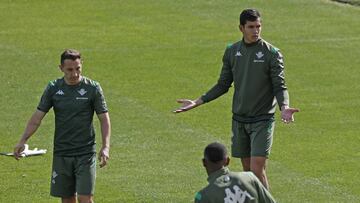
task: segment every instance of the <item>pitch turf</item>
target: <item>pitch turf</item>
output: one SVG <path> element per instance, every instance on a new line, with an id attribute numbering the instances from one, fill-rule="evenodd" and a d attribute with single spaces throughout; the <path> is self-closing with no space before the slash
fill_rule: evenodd
<path id="1" fill-rule="evenodd" d="M 11 151 L 35 108 L 47 82 L 62 75 L 57 67 L 60 53 L 66 48 L 80 49 L 84 57 L 84 75 L 100 81 L 107 97 L 112 123 L 111 159 L 108 168 L 98 169 L 95 202 L 191 202 L 196 191 L 206 184 L 206 174 L 200 162 L 203 148 L 210 142 L 218 140 L 230 147 L 231 91 L 218 100 L 185 114 L 175 115 L 170 112 L 177 107 L 176 98 L 196 98 L 216 82 L 221 65 L 221 58 L 227 43 L 239 40 L 240 34 L 237 28 L 239 11 L 248 7 L 257 7 L 263 13 L 263 37 L 281 49 L 285 59 L 287 80 L 290 91 L 292 106 L 300 108 L 302 112 L 296 115 L 296 123 L 286 126 L 277 121 L 274 144 L 268 168 L 268 175 L 274 197 L 280 202 L 360 202 L 359 165 L 360 158 L 359 143 L 359 99 L 360 8 L 324 0 L 272 1 L 167 1 L 163 0 L 151 1 L 140 0 L 130 1 L 3 1 L 0 5 L 0 90 L 1 94 L 0 151 Z M 0 202 L 58 202 L 58 200 L 49 196 L 50 174 L 54 121 L 52 112 L 47 115 L 38 131 L 29 141 L 30 147 L 48 148 L 49 154 L 16 161 L 8 157 L 0 156 Z M 239 160 L 232 159 L 231 169 L 240 170 Z"/>

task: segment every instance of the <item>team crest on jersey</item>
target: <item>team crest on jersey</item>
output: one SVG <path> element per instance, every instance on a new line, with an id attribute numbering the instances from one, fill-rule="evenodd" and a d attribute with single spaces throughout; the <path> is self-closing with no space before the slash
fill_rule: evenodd
<path id="1" fill-rule="evenodd" d="M 86 90 L 82 88 L 83 89 L 81 89 L 77 92 L 82 96 L 86 94 L 88 92 Z"/>
<path id="2" fill-rule="evenodd" d="M 257 58 L 259 59 L 263 57 L 265 55 L 260 51 L 256 53 Z"/>
<path id="3" fill-rule="evenodd" d="M 256 60 L 255 58 L 253 62 L 257 63 L 261 62 L 259 63 L 263 63 L 264 61 L 263 56 L 265 55 L 260 51 L 255 54 L 257 58 Z"/>

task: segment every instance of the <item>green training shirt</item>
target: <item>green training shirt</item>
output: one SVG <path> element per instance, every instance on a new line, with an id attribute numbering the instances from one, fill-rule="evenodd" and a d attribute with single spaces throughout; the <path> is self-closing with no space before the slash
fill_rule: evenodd
<path id="1" fill-rule="evenodd" d="M 226 167 L 212 173 L 208 178 L 209 185 L 204 188 L 200 191 L 196 193 L 194 202 L 197 203 L 274 203 L 275 201 L 271 194 L 270 194 L 258 179 L 252 172 L 232 172 Z"/>
<path id="2" fill-rule="evenodd" d="M 261 120 L 272 118 L 275 112 L 277 102 L 279 106 L 289 105 L 289 97 L 284 77 L 284 67 L 283 58 L 279 50 L 264 40 L 261 39 L 256 42 L 251 44 L 247 44 L 242 40 L 230 46 L 226 49 L 222 59 L 223 63 L 222 69 L 217 84 L 201 97 L 204 102 L 209 102 L 226 93 L 233 83 L 234 85 L 234 90 L 232 110 L 234 119 L 243 122 L 255 122 Z"/>
<path id="3" fill-rule="evenodd" d="M 83 76 L 80 83 L 76 85 L 67 85 L 63 77 L 49 82 L 41 98 L 41 100 L 37 108 L 41 111 L 48 112 L 52 106 L 55 114 L 55 126 L 54 149 L 54 155 L 63 156 L 71 156 L 82 155 L 96 152 L 95 143 L 95 131 L 93 125 L 93 119 L 94 111 L 98 114 L 106 113 L 108 110 L 102 90 L 99 83 Z"/>

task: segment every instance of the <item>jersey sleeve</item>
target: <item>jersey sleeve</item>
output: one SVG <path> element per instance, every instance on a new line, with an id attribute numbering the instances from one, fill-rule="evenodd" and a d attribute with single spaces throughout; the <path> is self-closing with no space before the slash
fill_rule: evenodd
<path id="1" fill-rule="evenodd" d="M 96 114 L 100 114 L 108 112 L 107 104 L 106 103 L 102 88 L 101 87 L 99 83 L 97 83 L 96 88 L 95 96 L 94 107 Z"/>
<path id="2" fill-rule="evenodd" d="M 273 91 L 277 101 L 280 109 L 283 105 L 289 105 L 289 96 L 287 88 L 285 83 L 285 79 L 284 66 L 283 57 L 279 50 L 274 48 L 273 47 L 271 51 L 272 55 L 270 65 L 270 71 Z"/>
<path id="3" fill-rule="evenodd" d="M 45 89 L 42 95 L 39 103 L 37 109 L 41 111 L 46 113 L 52 108 L 53 104 L 52 98 L 53 86 L 51 82 L 50 82 Z"/>
<path id="4" fill-rule="evenodd" d="M 231 67 L 230 52 L 230 48 L 227 48 L 224 53 L 222 61 L 223 61 L 223 65 L 220 74 L 220 76 L 216 84 L 207 92 L 203 95 L 202 94 L 201 99 L 205 102 L 209 102 L 219 97 L 227 92 L 228 92 L 229 88 L 230 88 L 233 81 L 233 76 Z"/>
<path id="5" fill-rule="evenodd" d="M 207 199 L 205 194 L 200 191 L 195 194 L 194 203 L 208 203 L 209 201 Z"/>

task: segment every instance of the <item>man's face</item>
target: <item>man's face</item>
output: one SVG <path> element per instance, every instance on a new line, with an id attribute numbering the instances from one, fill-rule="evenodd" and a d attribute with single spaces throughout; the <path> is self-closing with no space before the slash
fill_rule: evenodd
<path id="1" fill-rule="evenodd" d="M 243 34 L 244 40 L 246 43 L 251 43 L 256 42 L 259 38 L 260 40 L 261 26 L 261 21 L 259 17 L 256 21 L 246 21 L 246 23 L 245 25 L 241 25 L 239 26 L 240 30 Z"/>
<path id="2" fill-rule="evenodd" d="M 59 67 L 64 74 L 64 77 L 66 84 L 71 85 L 75 85 L 79 83 L 81 79 L 82 64 L 81 59 L 72 60 L 70 59 L 65 59 L 63 63 Z"/>

